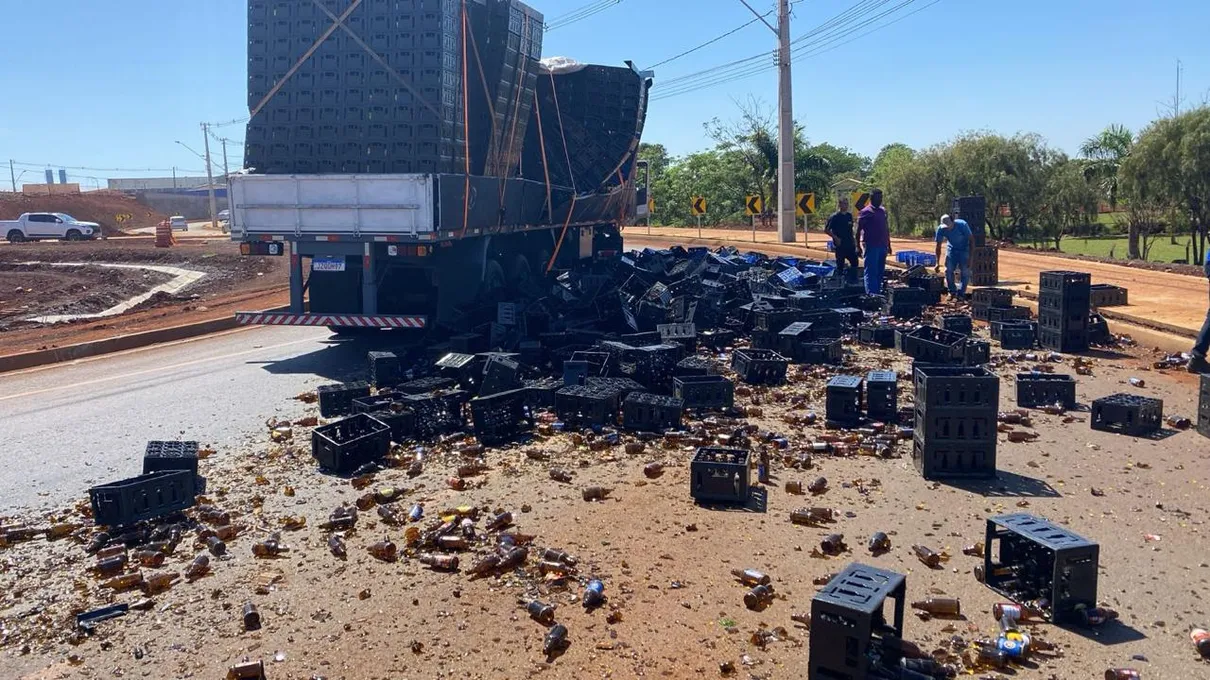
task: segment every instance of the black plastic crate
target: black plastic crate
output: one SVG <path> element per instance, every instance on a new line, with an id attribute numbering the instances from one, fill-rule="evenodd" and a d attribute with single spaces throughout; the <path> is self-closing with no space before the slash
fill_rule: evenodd
<path id="1" fill-rule="evenodd" d="M 749 349 L 736 350 L 732 357 L 731 366 L 744 382 L 751 384 L 779 385 L 785 382 L 787 368 L 790 361 L 775 351 L 764 349 Z"/>
<path id="2" fill-rule="evenodd" d="M 896 327 L 888 324 L 862 324 L 858 330 L 858 338 L 860 342 L 868 344 L 874 344 L 884 348 L 891 348 L 895 346 Z"/>
<path id="3" fill-rule="evenodd" d="M 1001 308 L 1012 306 L 1012 302 L 1015 292 L 1010 289 L 989 287 L 987 288 L 979 288 L 972 291 L 971 296 L 972 305 L 986 308 L 991 307 Z"/>
<path id="4" fill-rule="evenodd" d="M 1087 328 L 1066 331 L 1039 326 L 1037 331 L 1038 341 L 1043 348 L 1062 353 L 1077 353 L 1087 351 L 1089 346 Z"/>
<path id="5" fill-rule="evenodd" d="M 811 605 L 811 629 L 809 639 L 808 678 L 851 680 L 880 677 L 898 677 L 901 656 L 889 642 L 904 639 L 904 616 L 906 608 L 906 577 L 901 574 L 858 563 L 852 563 L 831 579 L 813 599 Z"/>
<path id="6" fill-rule="evenodd" d="M 681 398 L 653 394 L 644 392 L 633 392 L 625 398 L 622 408 L 622 425 L 627 430 L 660 432 L 680 427 L 684 403 Z"/>
<path id="7" fill-rule="evenodd" d="M 870 419 L 886 423 L 896 423 L 898 419 L 898 374 L 894 371 L 884 370 L 870 371 L 866 377 L 865 393 L 866 407 L 867 414 Z"/>
<path id="8" fill-rule="evenodd" d="M 405 395 L 421 395 L 436 391 L 450 389 L 454 387 L 456 383 L 453 379 L 441 377 L 427 377 L 403 383 L 396 387 L 396 391 Z"/>
<path id="9" fill-rule="evenodd" d="M 1090 315 L 1087 328 L 1088 340 L 1090 344 L 1104 345 L 1110 343 L 1112 338 L 1107 320 L 1102 315 L 1094 313 Z"/>
<path id="10" fill-rule="evenodd" d="M 490 357 L 485 364 L 483 371 L 483 377 L 479 387 L 479 396 L 488 396 L 517 389 L 521 386 L 520 375 L 520 366 L 518 362 L 506 356 L 495 355 Z"/>
<path id="11" fill-rule="evenodd" d="M 392 387 L 398 384 L 402 379 L 401 367 L 399 359 L 395 353 L 391 352 L 371 351 L 367 353 L 370 383 L 377 388 Z"/>
<path id="12" fill-rule="evenodd" d="M 177 512 L 194 505 L 197 492 L 198 475 L 188 470 L 164 470 L 92 487 L 89 492 L 93 517 L 97 525 L 114 527 L 130 525 Z"/>
<path id="13" fill-rule="evenodd" d="M 991 322 L 1022 321 L 1028 321 L 1031 317 L 1031 310 L 1027 307 L 1015 305 L 1006 307 L 991 307 L 986 310 L 986 321 Z"/>
<path id="14" fill-rule="evenodd" d="M 896 331 L 896 346 L 899 351 L 919 361 L 929 363 L 961 363 L 964 359 L 963 350 L 967 337 L 932 326 L 922 326 L 908 331 Z"/>
<path id="15" fill-rule="evenodd" d="M 401 404 L 415 413 L 415 434 L 417 438 L 426 439 L 442 434 L 447 434 L 461 430 L 465 424 L 464 408 L 471 395 L 464 390 L 452 390 L 418 395 L 406 395 Z"/>
<path id="16" fill-rule="evenodd" d="M 691 462 L 691 479 L 690 490 L 692 498 L 699 502 L 747 503 L 749 496 L 750 477 L 749 464 L 750 451 L 742 449 L 701 447 L 696 452 Z"/>
<path id="17" fill-rule="evenodd" d="M 1203 374 L 1200 378 L 1200 385 L 1199 406 L 1197 424 L 1197 431 L 1210 439 L 1210 374 Z"/>
<path id="18" fill-rule="evenodd" d="M 1090 287 L 1090 305 L 1093 309 L 1097 308 L 1115 306 L 1123 306 L 1128 305 L 1128 289 L 1110 284 L 1092 284 Z"/>
<path id="19" fill-rule="evenodd" d="M 968 339 L 962 349 L 963 364 L 969 366 L 974 366 L 989 363 L 991 359 L 991 346 L 990 342 L 981 340 Z"/>
<path id="20" fill-rule="evenodd" d="M 680 377 L 687 376 L 704 376 L 716 374 L 718 368 L 716 363 L 712 360 L 706 357 L 698 356 L 695 355 L 686 357 L 679 362 L 676 367 L 675 375 Z"/>
<path id="21" fill-rule="evenodd" d="M 1091 289 L 1091 274 L 1084 272 L 1080 272 L 1057 270 L 1039 272 L 1039 296 L 1049 293 L 1058 293 L 1064 296 L 1073 296 L 1077 298 L 1086 298 Z"/>
<path id="22" fill-rule="evenodd" d="M 618 390 L 584 385 L 573 385 L 557 390 L 555 397 L 555 407 L 558 418 L 571 427 L 580 427 L 609 424 L 614 422 L 617 416 L 620 394 Z"/>
<path id="23" fill-rule="evenodd" d="M 389 426 L 367 414 L 357 414 L 312 430 L 312 453 L 321 468 L 338 473 L 350 472 L 365 464 L 383 458 L 389 450 L 391 434 Z"/>
<path id="24" fill-rule="evenodd" d="M 1022 408 L 1037 408 L 1060 403 L 1066 409 L 1076 408 L 1076 381 L 1071 375 L 1031 372 L 1016 374 L 1016 397 L 1017 405 Z"/>
<path id="25" fill-rule="evenodd" d="M 1010 350 L 1033 349 L 1037 343 L 1037 327 L 1034 323 L 1002 322 L 992 327 L 998 329 L 997 338 L 1000 342 L 1003 350 Z"/>
<path id="26" fill-rule="evenodd" d="M 860 424 L 862 414 L 863 388 L 862 378 L 858 376 L 842 376 L 834 376 L 826 385 L 826 421 L 829 426 L 840 427 L 855 427 Z"/>
<path id="27" fill-rule="evenodd" d="M 321 416 L 325 418 L 331 418 L 352 413 L 354 399 L 369 396 L 370 392 L 370 384 L 363 382 L 322 385 L 316 389 Z"/>
<path id="28" fill-rule="evenodd" d="M 1045 519 L 1022 513 L 1014 513 L 989 518 L 986 524 L 984 566 L 984 583 L 993 590 L 1017 602 L 1036 602 L 1051 621 L 1060 624 L 1081 624 L 1080 610 L 1097 606 L 1099 545 Z"/>
<path id="29" fill-rule="evenodd" d="M 915 364 L 913 378 L 917 411 L 923 410 L 936 413 L 951 412 L 955 414 L 991 412 L 993 416 L 999 409 L 999 381 L 996 375 L 981 366 L 967 367 Z"/>
<path id="30" fill-rule="evenodd" d="M 821 365 L 829 364 L 833 365 L 843 363 L 843 348 L 842 341 L 838 338 L 820 338 L 813 341 L 800 344 L 795 362 L 804 364 Z"/>
<path id="31" fill-rule="evenodd" d="M 1090 423 L 1092 429 L 1136 436 L 1143 436 L 1159 430 L 1163 422 L 1163 400 L 1124 393 L 1120 393 L 1094 400 L 1092 404 Z"/>
<path id="32" fill-rule="evenodd" d="M 469 400 L 473 430 L 480 442 L 486 445 L 496 445 L 516 438 L 533 426 L 534 420 L 527 405 L 528 391 L 524 389 L 515 389 Z"/>
<path id="33" fill-rule="evenodd" d="M 973 320 L 971 316 L 963 314 L 947 314 L 939 316 L 939 327 L 947 331 L 960 334 L 965 336 L 969 336 L 973 334 Z"/>
<path id="34" fill-rule="evenodd" d="M 196 475 L 198 473 L 199 447 L 197 441 L 148 441 L 145 448 L 142 473 L 146 474 L 154 472 L 173 470 L 186 470 Z"/>
<path id="35" fill-rule="evenodd" d="M 682 400 L 685 408 L 728 408 L 734 405 L 734 384 L 726 377 L 715 375 L 707 376 L 681 376 L 674 379 L 674 396 Z"/>

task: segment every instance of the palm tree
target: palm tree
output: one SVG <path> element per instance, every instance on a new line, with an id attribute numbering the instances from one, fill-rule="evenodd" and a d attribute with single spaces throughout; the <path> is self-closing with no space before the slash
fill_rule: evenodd
<path id="1" fill-rule="evenodd" d="M 1107 200 L 1112 210 L 1116 210 L 1119 186 L 1118 174 L 1123 161 L 1129 153 L 1134 141 L 1134 136 L 1124 125 L 1114 124 L 1106 128 L 1097 135 L 1089 138 L 1081 145 L 1080 152 L 1084 159 L 1084 170 L 1086 179 L 1097 183 L 1102 193 Z"/>

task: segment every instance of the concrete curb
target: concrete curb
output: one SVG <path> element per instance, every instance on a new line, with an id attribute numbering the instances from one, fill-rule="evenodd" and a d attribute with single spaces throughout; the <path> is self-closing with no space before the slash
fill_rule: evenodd
<path id="1" fill-rule="evenodd" d="M 196 337 L 233 329 L 239 327 L 233 313 L 230 317 L 141 332 L 50 349 L 0 356 L 0 373 L 8 372 L 57 363 L 76 360 Z M 264 310 L 268 312 L 289 312 L 289 306 Z"/>

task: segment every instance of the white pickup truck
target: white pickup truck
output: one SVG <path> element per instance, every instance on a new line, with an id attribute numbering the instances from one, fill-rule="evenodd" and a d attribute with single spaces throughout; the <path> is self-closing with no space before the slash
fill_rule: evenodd
<path id="1" fill-rule="evenodd" d="M 72 241 L 100 238 L 103 234 L 100 225 L 93 222 L 82 222 L 65 213 L 24 213 L 17 220 L 0 221 L 0 234 L 5 234 L 8 241 L 12 243 L 45 239 L 58 239 Z"/>

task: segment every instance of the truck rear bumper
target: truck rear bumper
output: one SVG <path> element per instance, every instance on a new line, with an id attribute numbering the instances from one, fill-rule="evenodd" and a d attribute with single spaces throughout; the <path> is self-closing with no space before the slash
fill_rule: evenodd
<path id="1" fill-rule="evenodd" d="M 427 316 L 421 316 L 338 314 L 319 314 L 305 313 L 301 314 L 268 312 L 236 312 L 236 318 L 238 325 L 275 325 L 359 328 L 408 329 L 423 329 L 427 327 Z"/>

